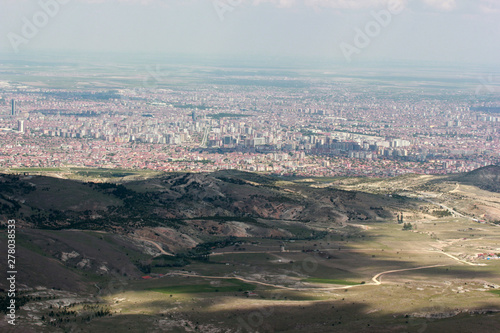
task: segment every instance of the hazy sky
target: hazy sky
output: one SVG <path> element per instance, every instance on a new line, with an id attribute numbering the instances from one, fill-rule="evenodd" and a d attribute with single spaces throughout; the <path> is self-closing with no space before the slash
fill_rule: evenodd
<path id="1" fill-rule="evenodd" d="M 450 63 L 500 64 L 500 0 L 266 0 L 0 0 L 0 52 L 20 56 L 40 51 L 123 52 L 162 54 L 178 54 L 282 57 L 318 57 L 340 63 L 388 60 L 409 60 L 436 61 Z M 378 24 L 372 13 L 381 11 L 387 14 Z"/>

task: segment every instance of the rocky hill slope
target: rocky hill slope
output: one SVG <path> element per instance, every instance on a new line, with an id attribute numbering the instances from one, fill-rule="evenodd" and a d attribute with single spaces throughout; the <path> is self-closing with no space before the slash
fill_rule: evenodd
<path id="1" fill-rule="evenodd" d="M 478 187 L 484 190 L 500 193 L 500 165 L 491 165 L 485 167 L 474 170 L 470 172 L 453 177 L 453 179 L 464 184 L 473 185 Z"/>
<path id="2" fill-rule="evenodd" d="M 344 191 L 331 188 L 314 188 L 307 185 L 281 181 L 277 178 L 233 171 L 227 171 L 210 174 L 174 174 L 152 179 L 122 184 L 106 183 L 88 183 L 40 176 L 28 177 L 8 175 L 0 176 L 0 209 L 4 218 L 15 218 L 30 227 L 44 229 L 76 229 L 109 230 L 128 232 L 145 227 L 172 227 L 177 229 L 185 225 L 187 220 L 206 219 L 212 217 L 216 219 L 252 219 L 256 218 L 305 222 L 326 222 L 339 225 L 349 220 L 364 220 L 390 217 L 391 202 L 388 198 L 362 193 Z"/>

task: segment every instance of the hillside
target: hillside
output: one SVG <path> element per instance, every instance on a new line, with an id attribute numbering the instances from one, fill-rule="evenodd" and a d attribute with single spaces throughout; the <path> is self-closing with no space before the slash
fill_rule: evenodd
<path id="1" fill-rule="evenodd" d="M 224 244 L 229 239 L 249 238 L 312 239 L 324 234 L 317 230 L 326 227 L 337 229 L 350 222 L 392 218 L 397 201 L 383 196 L 325 188 L 316 188 L 306 184 L 283 181 L 275 177 L 233 171 L 208 174 L 173 174 L 145 180 L 118 183 L 96 183 L 40 176 L 0 175 L 0 215 L 3 221 L 13 219 L 17 220 L 19 253 L 25 257 L 23 271 L 27 273 L 22 282 L 27 286 L 41 285 L 46 287 L 79 290 L 101 276 L 124 276 L 134 279 L 147 272 L 152 257 L 162 253 L 184 255 L 195 258 L 207 252 L 207 244 Z M 53 280 L 52 276 L 65 277 Z"/>
<path id="2" fill-rule="evenodd" d="M 54 230 L 69 229 L 110 230 L 123 233 L 130 232 L 146 227 L 167 227 L 178 229 L 187 223 L 182 220 L 214 217 L 218 219 L 266 219 L 287 220 L 301 222 L 326 222 L 338 225 L 350 220 L 364 220 L 391 217 L 390 209 L 391 201 L 386 198 L 368 194 L 344 191 L 331 188 L 314 188 L 307 185 L 288 182 L 279 182 L 278 178 L 230 171 L 211 174 L 176 174 L 123 184 L 82 182 L 41 176 L 20 176 L 6 175 L 0 176 L 0 205 L 4 218 L 15 218 L 29 227 Z"/>
<path id="3" fill-rule="evenodd" d="M 234 171 L 195 174 L 187 173 L 165 174 L 140 180 L 123 177 L 107 183 L 36 176 L 0 175 L 0 248 L 7 248 L 6 219 L 16 219 L 16 261 L 18 297 L 19 332 L 100 332 L 123 327 L 130 332 L 142 332 L 146 326 L 157 332 L 242 332 L 236 318 L 251 318 L 257 309 L 273 309 L 274 313 L 262 322 L 262 331 L 312 332 L 327 331 L 342 326 L 344 332 L 389 332 L 435 330 L 441 325 L 449 325 L 455 330 L 462 326 L 471 331 L 484 331 L 484 325 L 498 327 L 498 262 L 478 257 L 477 253 L 499 248 L 498 227 L 493 223 L 478 224 L 468 215 L 488 211 L 487 221 L 493 219 L 500 195 L 449 179 L 458 175 L 434 176 L 406 175 L 390 179 L 348 178 L 294 179 Z M 8 279 L 0 278 L 0 305 L 7 302 Z M 407 230 L 395 221 L 394 213 L 402 213 L 414 230 Z M 284 319 L 291 313 L 302 325 L 298 327 Z M 0 267 L 7 267 L 7 256 L 0 256 Z M 445 209 L 458 209 L 465 215 L 446 213 Z M 470 172 L 459 177 L 485 177 Z M 429 306 L 438 297 L 442 307 Z"/>
<path id="4" fill-rule="evenodd" d="M 476 186 L 484 190 L 494 192 L 500 193 L 500 165 L 492 165 L 474 170 L 465 174 L 464 174 L 451 178 L 464 184 Z"/>

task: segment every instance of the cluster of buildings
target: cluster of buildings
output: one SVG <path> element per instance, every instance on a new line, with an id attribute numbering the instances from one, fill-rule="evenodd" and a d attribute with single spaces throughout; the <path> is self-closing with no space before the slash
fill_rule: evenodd
<path id="1" fill-rule="evenodd" d="M 477 256 L 478 259 L 491 260 L 496 260 L 500 259 L 499 255 L 494 253 L 481 253 L 477 254 Z"/>
<path id="2" fill-rule="evenodd" d="M 15 129 L 11 128 L 0 128 L 1 131 L 12 132 L 17 130 L 18 133 L 24 133 L 24 120 L 22 119 L 18 119 L 17 122 L 17 126 Z M 14 118 L 17 114 L 16 105 L 16 101 L 13 99 L 11 100 L 10 117 Z"/>
<path id="3" fill-rule="evenodd" d="M 10 108 L 2 107 L 0 122 L 2 144 L 0 148 L 0 166 L 4 168 L 35 167 L 62 167 L 67 166 L 150 169 L 168 171 L 211 171 L 225 169 L 314 176 L 392 176 L 411 172 L 433 174 L 467 171 L 500 161 L 500 116 L 484 112 L 496 105 L 480 104 L 480 111 L 459 95 L 446 99 L 398 93 L 397 97 L 346 85 L 313 86 L 306 91 L 282 87 L 214 86 L 207 84 L 195 88 L 175 89 L 100 91 L 89 93 L 68 90 L 65 94 L 52 89 L 28 88 L 0 91 L 4 102 L 10 100 Z"/>

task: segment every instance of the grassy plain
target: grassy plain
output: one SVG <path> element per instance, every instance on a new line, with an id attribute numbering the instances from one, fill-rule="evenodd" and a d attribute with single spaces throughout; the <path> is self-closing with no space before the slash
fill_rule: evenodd
<path id="1" fill-rule="evenodd" d="M 479 253 L 500 254 L 500 227 L 489 220 L 479 224 L 474 215 L 481 210 L 492 216 L 499 199 L 498 194 L 451 182 L 432 182 L 433 177 L 408 175 L 389 180 L 337 179 L 302 181 L 290 187 L 300 191 L 301 186 L 334 186 L 386 196 L 399 196 L 406 221 L 412 224 L 413 230 L 405 230 L 392 219 L 346 221 L 342 226 L 312 221 L 304 224 L 282 220 L 258 219 L 245 221 L 248 228 L 274 223 L 277 228 L 299 231 L 302 239 L 279 237 L 238 237 L 239 244 L 212 249 L 207 261 L 190 259 L 188 264 L 176 265 L 178 258 L 159 258 L 152 260 L 151 272 L 139 272 L 136 263 L 149 261 L 154 254 L 144 252 L 145 245 L 133 241 L 134 235 L 122 236 L 100 231 L 24 231 L 19 234 L 19 246 L 24 257 L 51 266 L 61 287 L 82 285 L 81 295 L 61 295 L 49 300 L 61 307 L 54 311 L 61 313 L 67 299 L 84 304 L 98 304 L 109 308 L 109 315 L 88 318 L 80 314 L 75 318 L 62 314 L 55 318 L 67 319 L 56 326 L 42 325 L 41 317 L 49 314 L 48 301 L 40 301 L 20 310 L 22 329 L 40 332 L 124 332 L 142 332 L 146 326 L 150 332 L 458 332 L 498 332 L 500 328 L 500 259 L 480 259 Z M 78 271 L 81 257 L 69 258 L 63 266 L 60 254 L 73 252 L 87 255 L 97 272 L 104 266 L 102 274 Z M 449 210 L 443 206 L 451 208 L 450 214 L 439 218 L 432 210 Z M 309 237 L 311 230 L 326 232 L 319 237 Z M 75 193 L 81 197 L 85 195 L 86 187 L 82 185 Z M 478 208 L 466 214 L 468 207 L 475 204 Z M 0 325 L 0 330 L 9 332 L 9 327 Z M 64 188 L 52 188 L 56 192 L 64 192 Z M 87 294 L 89 285 L 94 291 Z M 230 223 L 221 218 L 220 223 Z"/>
<path id="2" fill-rule="evenodd" d="M 443 218 L 430 221 L 413 221 L 417 230 L 403 231 L 400 225 L 390 222 L 365 222 L 357 237 L 345 237 L 343 241 L 328 237 L 319 240 L 287 243 L 287 252 L 278 252 L 280 241 L 264 240 L 261 245 L 262 253 L 247 253 L 230 248 L 220 249 L 225 253 L 211 256 L 210 263 L 196 262 L 182 268 L 163 268 L 167 276 L 130 283 L 124 291 L 107 295 L 105 299 L 115 313 L 116 321 L 128 323 L 132 317 L 151 325 L 159 332 L 163 330 L 175 332 L 191 331 L 216 332 L 255 332 L 438 332 L 442 330 L 461 332 L 471 331 L 494 332 L 498 329 L 500 302 L 498 287 L 500 283 L 500 260 L 481 260 L 474 256 L 485 248 L 499 249 L 500 228 L 491 225 L 474 223 L 465 218 Z M 110 318 L 94 319 L 88 327 L 103 328 L 108 327 Z M 381 273 L 376 279 L 380 285 L 371 279 Z"/>

